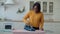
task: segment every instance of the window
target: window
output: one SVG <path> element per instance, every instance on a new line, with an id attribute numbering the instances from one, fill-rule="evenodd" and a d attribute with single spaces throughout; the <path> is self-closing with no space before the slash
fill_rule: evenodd
<path id="1" fill-rule="evenodd" d="M 36 2 L 40 3 L 41 6 L 41 2 L 39 1 Z"/>
<path id="2" fill-rule="evenodd" d="M 53 13 L 53 2 L 49 2 L 49 13 Z"/>
<path id="3" fill-rule="evenodd" d="M 43 2 L 43 12 L 46 13 L 47 11 L 47 2 Z"/>
<path id="4" fill-rule="evenodd" d="M 30 1 L 30 11 L 32 9 L 34 2 L 35 1 Z"/>
<path id="5" fill-rule="evenodd" d="M 34 1 L 30 1 L 30 10 L 31 10 L 35 2 Z M 40 1 L 36 1 L 39 2 L 41 5 L 41 2 Z"/>
<path id="6" fill-rule="evenodd" d="M 43 12 L 43 13 L 48 14 L 52 14 L 53 12 L 53 2 L 49 2 L 45 1 L 41 2 L 42 1 L 36 1 L 37 2 L 38 2 L 41 4 L 41 8 Z M 36 2 L 34 1 L 30 1 L 30 11 L 32 8 L 34 3 Z"/>

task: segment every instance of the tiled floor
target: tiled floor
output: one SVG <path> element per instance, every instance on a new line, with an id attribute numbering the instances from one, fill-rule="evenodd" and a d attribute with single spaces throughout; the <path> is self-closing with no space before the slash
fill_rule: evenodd
<path id="1" fill-rule="evenodd" d="M 45 23 L 45 26 L 44 26 L 46 34 L 60 34 L 60 23 Z"/>
<path id="2" fill-rule="evenodd" d="M 44 25 L 44 29 L 46 33 L 47 34 L 60 34 L 60 23 L 58 22 L 55 23 L 51 22 L 46 22 Z M 0 32 L 0 34 L 14 34 L 11 32 Z"/>

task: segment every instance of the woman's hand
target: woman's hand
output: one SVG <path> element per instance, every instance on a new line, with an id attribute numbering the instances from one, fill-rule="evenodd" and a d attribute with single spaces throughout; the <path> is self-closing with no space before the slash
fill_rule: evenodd
<path id="1" fill-rule="evenodd" d="M 29 21 L 26 21 L 26 24 L 29 25 Z"/>

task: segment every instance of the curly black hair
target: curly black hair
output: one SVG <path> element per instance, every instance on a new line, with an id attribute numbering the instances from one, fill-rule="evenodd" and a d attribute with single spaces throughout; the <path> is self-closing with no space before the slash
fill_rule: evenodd
<path id="1" fill-rule="evenodd" d="M 36 6 L 37 6 L 39 12 L 41 10 L 41 6 L 39 2 L 35 2 L 37 3 L 34 3 L 33 8 Z"/>

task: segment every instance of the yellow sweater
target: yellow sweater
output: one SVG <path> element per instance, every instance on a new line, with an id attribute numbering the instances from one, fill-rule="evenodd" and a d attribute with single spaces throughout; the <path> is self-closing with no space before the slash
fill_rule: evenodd
<path id="1" fill-rule="evenodd" d="M 38 28 L 43 29 L 44 21 L 44 17 L 42 12 L 38 13 L 36 13 L 32 10 L 28 12 L 24 17 L 23 21 L 26 22 L 28 18 L 29 20 L 29 24 L 34 27 L 40 27 Z"/>

